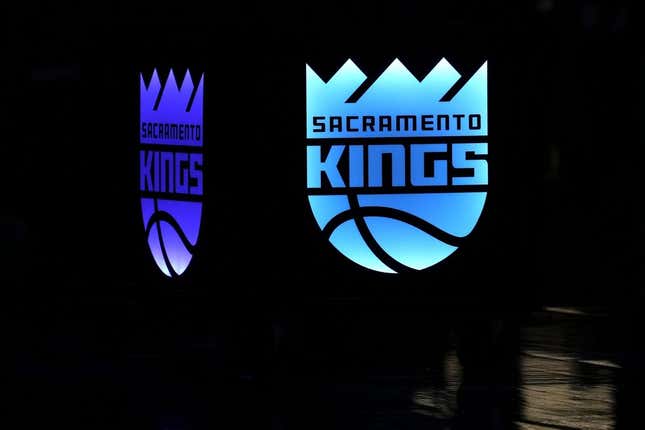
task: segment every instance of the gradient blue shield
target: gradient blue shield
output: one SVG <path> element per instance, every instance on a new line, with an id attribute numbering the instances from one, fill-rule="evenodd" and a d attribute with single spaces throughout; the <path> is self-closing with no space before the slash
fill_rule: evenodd
<path id="1" fill-rule="evenodd" d="M 441 100 L 461 76 L 446 59 L 442 60 L 420 81 L 396 58 L 376 81 L 354 102 L 346 102 L 368 77 L 350 59 L 325 83 L 310 66 L 306 65 L 306 90 L 308 202 L 317 225 L 333 247 L 350 260 L 366 268 L 382 273 L 396 273 L 402 268 L 413 271 L 424 270 L 442 261 L 455 252 L 463 241 L 474 229 L 484 208 L 487 194 L 488 167 L 485 161 L 481 163 L 476 181 L 483 189 L 460 192 L 458 187 L 452 192 L 406 192 L 396 193 L 391 188 L 383 193 L 361 193 L 361 188 L 347 188 L 354 180 L 351 176 L 344 181 L 334 169 L 330 181 L 336 192 L 327 194 L 320 188 L 321 150 L 323 144 L 332 145 L 328 156 L 335 164 L 344 148 L 338 145 L 352 145 L 352 138 L 360 138 L 361 143 L 379 142 L 379 138 L 396 138 L 403 142 L 414 138 L 458 138 L 462 143 L 466 137 L 474 137 L 477 144 L 469 144 L 468 149 L 476 148 L 480 155 L 487 155 L 488 118 L 487 113 L 487 62 L 482 65 L 449 102 Z M 442 115 L 476 114 L 478 119 L 477 130 L 448 128 L 385 130 L 344 130 L 317 129 L 313 118 L 382 116 L 421 115 L 427 113 Z M 376 244 L 388 258 L 378 257 L 370 243 Z M 350 169 L 353 162 L 356 152 L 348 154 Z M 361 183 L 363 175 L 362 169 L 358 176 Z M 359 158 L 354 165 L 362 165 Z"/>
<path id="2" fill-rule="evenodd" d="M 168 278 L 182 275 L 190 265 L 198 241 L 202 215 L 203 175 L 202 166 L 203 158 L 201 150 L 203 143 L 203 73 L 196 88 L 189 71 L 185 74 L 182 84 L 178 86 L 172 69 L 163 85 L 155 69 L 147 86 L 141 74 L 140 79 L 140 173 L 141 209 L 146 240 L 156 265 Z"/>

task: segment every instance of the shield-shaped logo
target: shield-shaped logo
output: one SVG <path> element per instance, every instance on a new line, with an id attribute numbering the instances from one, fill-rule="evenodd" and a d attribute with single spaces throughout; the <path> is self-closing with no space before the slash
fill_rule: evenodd
<path id="1" fill-rule="evenodd" d="M 365 89 L 366 75 L 349 59 L 326 83 L 306 64 L 306 129 L 307 197 L 314 219 L 324 235 L 339 252 L 356 263 L 374 271 L 396 273 L 423 270 L 438 263 L 453 253 L 474 228 L 484 208 L 488 186 L 487 67 L 486 62 L 464 83 L 460 75 L 444 58 L 420 81 L 396 58 L 379 77 Z"/>
<path id="2" fill-rule="evenodd" d="M 194 253 L 199 234 L 202 212 L 203 180 L 203 94 L 204 76 L 199 77 L 199 85 L 195 86 L 188 69 L 179 88 L 171 69 L 163 86 L 155 69 L 148 85 L 140 73 L 140 181 L 141 205 L 146 239 L 155 262 L 162 272 L 169 277 L 179 276 L 187 269 Z"/>

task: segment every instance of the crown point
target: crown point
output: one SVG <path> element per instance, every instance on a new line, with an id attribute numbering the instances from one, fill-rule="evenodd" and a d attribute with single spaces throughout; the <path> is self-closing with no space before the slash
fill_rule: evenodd
<path id="1" fill-rule="evenodd" d="M 320 77 L 312 67 L 307 64 L 306 65 L 306 75 L 308 82 L 311 82 L 310 79 L 316 79 L 321 82 L 322 82 L 322 79 Z"/>
<path id="2" fill-rule="evenodd" d="M 147 84 L 144 76 L 143 73 L 139 73 L 140 77 L 140 81 L 141 89 L 147 91 L 155 90 L 160 88 L 160 82 L 156 69 L 154 69 L 153 72 L 152 76 Z"/>
<path id="3" fill-rule="evenodd" d="M 397 58 L 395 57 L 394 59 L 386 69 L 384 72 L 384 74 L 387 72 L 406 72 L 412 76 L 413 76 L 409 71 L 405 65 Z"/>
<path id="4" fill-rule="evenodd" d="M 192 89 L 193 82 L 192 77 L 190 73 L 189 69 L 187 69 L 182 82 L 181 87 L 182 90 L 189 87 L 186 86 L 189 85 L 190 85 Z"/>
<path id="5" fill-rule="evenodd" d="M 355 63 L 351 58 L 348 58 L 344 65 L 345 66 L 359 67 L 355 64 Z"/>

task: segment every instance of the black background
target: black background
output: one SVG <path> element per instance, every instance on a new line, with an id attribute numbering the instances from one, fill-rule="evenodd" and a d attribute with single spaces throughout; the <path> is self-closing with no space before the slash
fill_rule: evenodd
<path id="1" fill-rule="evenodd" d="M 295 367 L 316 366 L 321 353 L 332 362 L 352 350 L 341 340 L 344 322 L 360 311 L 374 320 L 374 330 L 365 337 L 382 337 L 382 316 L 387 315 L 391 341 L 399 329 L 433 320 L 434 312 L 457 316 L 481 312 L 519 315 L 544 305 L 603 306 L 618 315 L 626 349 L 632 351 L 634 316 L 642 301 L 641 248 L 642 235 L 640 122 L 642 49 L 638 44 L 636 8 L 627 2 L 551 2 L 547 0 L 516 5 L 470 2 L 251 4 L 118 3 L 98 6 L 51 3 L 27 3 L 6 9 L 3 32 L 2 105 L 2 241 L 4 289 L 15 409 L 27 429 L 39 420 L 114 423 L 121 428 L 158 428 L 158 417 L 180 409 L 188 418 L 174 418 L 190 429 L 247 410 L 234 418 L 238 428 L 268 428 L 270 378 L 275 362 L 275 324 L 294 332 L 290 355 Z M 306 205 L 304 189 L 304 63 L 308 63 L 326 80 L 350 57 L 369 76 L 379 75 L 396 56 L 420 78 L 444 56 L 464 76 L 489 60 L 489 193 L 484 213 L 465 245 L 447 260 L 420 274 L 398 277 L 369 273 L 338 255 L 320 235 Z M 198 251 L 184 277 L 168 281 L 155 266 L 145 242 L 138 198 L 138 73 L 149 77 L 155 66 L 164 78 L 171 66 L 179 80 L 188 67 L 194 77 L 205 72 L 205 202 Z M 414 333 L 400 340 L 410 352 L 418 348 Z M 196 405 L 214 400 L 220 406 L 205 412 Z M 177 389 L 188 397 L 159 394 Z"/>

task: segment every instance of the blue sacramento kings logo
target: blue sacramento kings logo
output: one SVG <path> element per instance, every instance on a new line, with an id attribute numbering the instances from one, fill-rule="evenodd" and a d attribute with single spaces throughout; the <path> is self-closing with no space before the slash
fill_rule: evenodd
<path id="1" fill-rule="evenodd" d="M 444 58 L 420 81 L 396 58 L 382 74 L 356 101 L 355 93 L 368 77 L 349 59 L 328 82 L 324 81 L 306 64 L 306 132 L 307 198 L 314 217 L 323 234 L 338 251 L 357 264 L 378 272 L 395 273 L 423 270 L 440 262 L 452 254 L 475 227 L 485 204 L 488 183 L 487 144 L 487 62 L 483 64 L 455 95 L 451 89 L 461 76 Z"/>
<path id="2" fill-rule="evenodd" d="M 192 258 L 199 233 L 202 210 L 203 180 L 203 73 L 196 88 L 188 70 L 179 88 L 171 69 L 163 88 L 155 69 L 149 84 L 145 84 L 144 77 L 140 75 L 140 172 L 141 205 L 146 238 L 153 257 L 160 270 L 169 277 L 179 276 L 186 270 Z"/>

